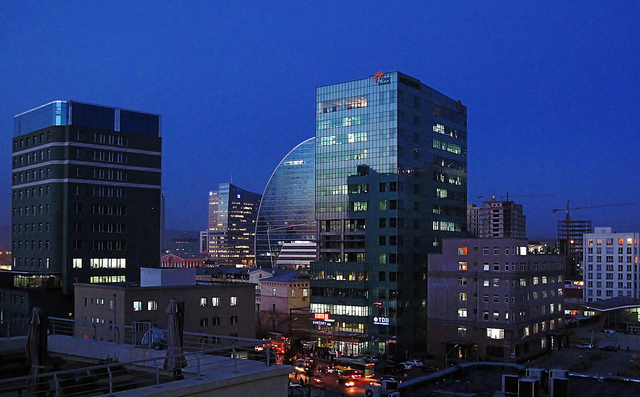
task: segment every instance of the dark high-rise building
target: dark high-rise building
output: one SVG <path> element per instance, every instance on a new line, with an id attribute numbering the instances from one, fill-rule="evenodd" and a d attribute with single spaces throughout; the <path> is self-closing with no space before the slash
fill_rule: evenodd
<path id="1" fill-rule="evenodd" d="M 592 222 L 585 220 L 573 220 L 567 215 L 566 219 L 558 221 L 558 243 L 561 253 L 565 254 L 566 270 L 566 276 L 573 278 L 582 275 L 582 269 L 579 269 L 579 264 L 582 263 L 584 258 L 583 235 L 593 232 Z"/>
<path id="2" fill-rule="evenodd" d="M 161 157 L 160 116 L 151 114 L 73 101 L 55 101 L 15 116 L 12 161 L 12 268 L 14 293 L 22 294 L 20 299 L 29 303 L 21 306 L 26 311 L 36 305 L 49 306 L 49 313 L 64 315 L 70 313 L 74 283 L 138 282 L 140 267 L 159 267 L 161 202 Z M 14 306 L 9 317 L 21 316 Z"/>
<path id="3" fill-rule="evenodd" d="M 296 242 L 315 242 L 316 238 L 315 205 L 315 138 L 311 138 L 301 143 L 288 153 L 279 164 L 271 176 L 263 194 L 258 213 L 256 228 L 256 262 L 259 267 L 273 267 L 284 245 Z"/>
<path id="4" fill-rule="evenodd" d="M 208 238 L 209 246 L 209 257 L 217 265 L 253 266 L 255 262 L 254 244 L 255 234 L 255 225 L 257 213 L 262 195 L 250 192 L 228 183 L 221 183 L 217 191 L 209 191 L 209 198 Z"/>
<path id="5" fill-rule="evenodd" d="M 316 91 L 316 217 L 319 223 L 319 261 L 311 265 L 311 311 L 316 318 L 312 336 L 318 343 L 342 354 L 354 354 L 388 352 L 396 356 L 426 351 L 426 278 L 428 253 L 440 252 L 443 238 L 460 236 L 466 229 L 467 163 L 466 134 L 467 107 L 400 72 L 379 73 L 364 79 L 320 87 Z"/>

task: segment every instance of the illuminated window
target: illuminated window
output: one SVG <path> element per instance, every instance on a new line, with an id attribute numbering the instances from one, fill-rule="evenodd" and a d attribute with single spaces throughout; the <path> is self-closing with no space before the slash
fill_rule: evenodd
<path id="1" fill-rule="evenodd" d="M 201 297 L 200 300 L 200 307 L 206 307 L 207 305 L 207 298 L 205 297 Z"/>
<path id="2" fill-rule="evenodd" d="M 148 309 L 149 311 L 153 311 L 157 310 L 157 302 L 155 301 L 148 301 Z"/>
<path id="3" fill-rule="evenodd" d="M 237 298 L 236 296 L 232 296 L 231 298 L 230 296 L 230 306 L 237 306 Z"/>
<path id="4" fill-rule="evenodd" d="M 491 339 L 504 339 L 504 329 L 488 328 L 487 329 L 487 337 Z"/>
<path id="5" fill-rule="evenodd" d="M 142 311 L 142 302 L 140 301 L 134 301 L 133 304 L 133 310 L 136 311 Z"/>
<path id="6" fill-rule="evenodd" d="M 73 268 L 82 268 L 82 259 L 80 258 L 73 258 Z"/>
<path id="7" fill-rule="evenodd" d="M 458 269 L 461 270 L 468 270 L 468 266 L 467 262 L 459 262 Z"/>
<path id="8" fill-rule="evenodd" d="M 458 255 L 467 255 L 467 247 L 458 247 Z"/>
<path id="9" fill-rule="evenodd" d="M 462 301 L 467 301 L 467 293 L 459 293 L 458 296 L 459 300 Z"/>
<path id="10" fill-rule="evenodd" d="M 220 302 L 220 298 L 218 297 L 212 297 L 211 299 L 211 303 L 213 307 L 219 306 Z"/>
<path id="11" fill-rule="evenodd" d="M 467 309 L 465 308 L 459 308 L 458 311 L 458 318 L 467 318 Z"/>

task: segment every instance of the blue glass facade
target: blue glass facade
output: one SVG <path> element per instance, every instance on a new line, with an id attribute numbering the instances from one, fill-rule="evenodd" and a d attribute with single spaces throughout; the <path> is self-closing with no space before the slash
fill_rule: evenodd
<path id="1" fill-rule="evenodd" d="M 256 228 L 256 262 L 259 267 L 272 267 L 280 250 L 285 243 L 296 241 L 316 241 L 316 227 L 314 210 L 315 172 L 315 146 L 316 138 L 310 138 L 297 146 L 284 157 L 271 176 L 266 186 L 258 213 Z"/>
<path id="2" fill-rule="evenodd" d="M 14 121 L 14 137 L 19 136 L 53 126 L 64 126 L 71 125 L 127 133 L 131 133 L 156 137 L 160 136 L 160 127 L 161 119 L 159 115 L 132 111 L 116 108 L 90 104 L 74 101 L 54 101 L 15 116 Z"/>
<path id="3" fill-rule="evenodd" d="M 218 265 L 253 266 L 255 261 L 254 244 L 255 221 L 261 198 L 259 194 L 247 191 L 229 183 L 221 183 L 217 191 L 209 191 L 209 224 L 208 228 L 209 248 L 209 257 Z"/>
<path id="4" fill-rule="evenodd" d="M 316 88 L 316 217 L 319 222 L 319 261 L 311 266 L 311 313 L 326 313 L 335 321 L 320 325 L 312 333 L 320 345 L 342 353 L 354 354 L 388 352 L 394 355 L 408 351 L 425 351 L 426 307 L 426 270 L 428 253 L 440 251 L 442 238 L 459 236 L 466 227 L 466 107 L 408 76 L 397 72 L 379 73 L 365 79 Z"/>

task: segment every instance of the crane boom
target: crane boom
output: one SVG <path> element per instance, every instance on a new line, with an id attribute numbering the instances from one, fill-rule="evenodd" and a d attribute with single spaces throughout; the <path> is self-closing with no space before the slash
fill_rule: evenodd
<path id="1" fill-rule="evenodd" d="M 619 206 L 635 205 L 635 203 L 633 202 L 621 203 L 615 203 L 595 205 L 576 207 L 570 207 L 570 200 L 567 200 L 566 208 L 552 209 L 553 214 L 554 213 L 561 211 L 565 211 L 568 218 L 570 214 L 570 210 L 577 210 L 595 208 L 601 208 Z"/>
<path id="2" fill-rule="evenodd" d="M 477 199 L 486 199 L 491 198 L 491 200 L 495 200 L 497 196 L 498 197 L 507 199 L 504 201 L 509 201 L 509 197 L 538 197 L 555 196 L 555 194 L 530 194 L 514 195 L 510 195 L 507 191 L 506 195 L 495 196 L 495 192 L 492 196 L 477 196 Z"/>

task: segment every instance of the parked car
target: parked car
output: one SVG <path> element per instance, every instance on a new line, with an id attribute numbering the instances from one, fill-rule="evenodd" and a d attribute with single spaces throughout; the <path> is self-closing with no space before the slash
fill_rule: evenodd
<path id="1" fill-rule="evenodd" d="M 423 366 L 423 362 L 418 360 L 408 360 L 404 362 L 412 367 L 421 367 Z"/>
<path id="2" fill-rule="evenodd" d="M 410 363 L 406 362 L 402 362 L 398 364 L 398 367 L 403 370 L 409 370 L 413 367 L 412 366 Z"/>
<path id="3" fill-rule="evenodd" d="M 608 351 L 613 352 L 618 351 L 620 347 L 620 343 L 617 343 L 615 344 L 603 346 L 601 348 L 602 351 Z"/>
<path id="4" fill-rule="evenodd" d="M 397 381 L 395 382 L 402 383 L 403 379 L 401 377 L 397 377 L 385 375 L 384 375 L 380 377 L 380 382 L 382 382 L 384 380 Z"/>
<path id="5" fill-rule="evenodd" d="M 585 343 L 577 345 L 578 349 L 588 350 L 593 349 L 593 344 L 589 343 Z"/>

